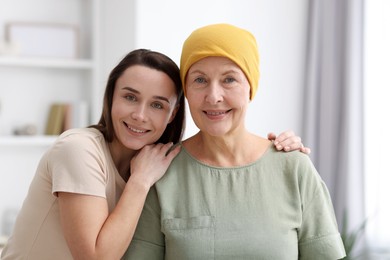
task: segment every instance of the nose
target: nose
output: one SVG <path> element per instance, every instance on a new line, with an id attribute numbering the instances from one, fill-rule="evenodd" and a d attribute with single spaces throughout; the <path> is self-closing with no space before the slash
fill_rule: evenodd
<path id="1" fill-rule="evenodd" d="M 212 85 L 211 83 L 207 89 L 207 92 L 205 98 L 206 102 L 210 103 L 211 104 L 215 104 L 219 103 L 223 101 L 223 90 L 221 85 L 217 83 L 212 83 Z"/>
<path id="2" fill-rule="evenodd" d="M 144 105 L 138 105 L 133 111 L 131 114 L 132 119 L 134 120 L 143 122 L 147 120 L 146 106 Z"/>

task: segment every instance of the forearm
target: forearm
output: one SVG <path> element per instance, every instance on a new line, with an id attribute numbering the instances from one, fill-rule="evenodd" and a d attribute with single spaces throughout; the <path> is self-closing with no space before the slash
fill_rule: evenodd
<path id="1" fill-rule="evenodd" d="M 89 259 L 117 259 L 121 258 L 131 242 L 147 196 L 151 187 L 156 181 L 162 177 L 172 160 L 180 150 L 178 146 L 166 155 L 172 144 L 161 144 L 146 146 L 131 161 L 131 175 L 121 196 L 121 197 L 113 211 L 109 214 L 108 209 L 107 201 L 102 198 L 80 198 L 69 201 L 63 211 L 65 224 L 64 230 L 74 258 L 79 259 L 79 257 Z M 75 227 L 68 216 L 73 217 L 73 222 L 78 222 L 76 228 L 80 231 L 74 233 L 66 230 Z M 76 208 L 73 204 L 81 200 L 82 201 Z M 73 208 L 72 213 L 66 213 L 68 208 Z"/>
<path id="2" fill-rule="evenodd" d="M 137 182 L 130 178 L 117 205 L 104 224 L 98 237 L 96 245 L 101 251 L 104 259 L 116 259 L 122 257 L 129 245 L 133 236 L 140 216 L 142 211 L 149 188 L 149 187 Z M 107 252 L 107 257 L 104 257 L 105 253 L 102 252 Z"/>
<path id="3" fill-rule="evenodd" d="M 72 251 L 74 259 L 119 259 L 122 257 L 129 245 L 133 236 L 149 190 L 149 187 L 135 181 L 130 178 L 114 210 L 106 218 L 101 219 L 100 228 L 95 230 L 95 239 L 90 240 L 91 236 L 86 238 L 90 241 L 87 247 L 80 246 L 80 240 L 78 243 L 77 249 Z M 81 243 L 86 243 L 86 241 L 81 241 Z M 97 211 L 96 214 L 100 214 Z"/>

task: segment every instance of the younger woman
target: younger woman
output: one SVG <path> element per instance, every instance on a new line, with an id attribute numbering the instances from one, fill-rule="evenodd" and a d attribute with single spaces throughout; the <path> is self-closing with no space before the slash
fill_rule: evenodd
<path id="1" fill-rule="evenodd" d="M 2 253 L 2 260 L 13 259 L 119 259 L 129 245 L 147 194 L 151 186 L 161 177 L 180 148 L 176 147 L 168 153 L 173 144 L 181 139 L 184 127 L 184 99 L 182 93 L 178 67 L 171 59 L 159 53 L 146 50 L 137 50 L 128 54 L 111 72 L 105 92 L 102 116 L 98 124 L 92 127 L 80 129 L 74 129 L 64 132 L 41 159 L 27 196 L 15 224 L 14 231 Z"/>

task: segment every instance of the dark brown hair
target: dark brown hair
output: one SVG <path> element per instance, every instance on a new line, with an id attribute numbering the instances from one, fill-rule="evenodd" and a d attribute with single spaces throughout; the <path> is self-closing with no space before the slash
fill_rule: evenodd
<path id="1" fill-rule="evenodd" d="M 172 122 L 168 124 L 164 132 L 157 142 L 158 143 L 166 143 L 171 142 L 176 143 L 181 141 L 185 127 L 185 111 L 184 98 L 180 76 L 180 72 L 178 67 L 175 62 L 165 55 L 161 53 L 144 49 L 138 49 L 128 53 L 110 73 L 106 87 L 103 102 L 103 107 L 101 117 L 97 125 L 89 126 L 100 130 L 107 141 L 112 142 L 115 136 L 111 114 L 114 93 L 116 82 L 126 69 L 132 66 L 137 65 L 145 66 L 162 72 L 168 75 L 175 85 L 176 90 L 178 110 Z"/>

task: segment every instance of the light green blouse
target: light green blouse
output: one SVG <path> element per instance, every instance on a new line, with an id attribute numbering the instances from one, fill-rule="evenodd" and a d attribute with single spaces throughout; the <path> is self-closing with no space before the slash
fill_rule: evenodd
<path id="1" fill-rule="evenodd" d="M 144 260 L 165 259 L 169 260 L 206 259 L 275 259 L 279 260 L 288 259 L 339 259 L 345 256 L 344 246 L 339 234 L 331 201 L 326 187 L 307 155 L 297 152 L 286 153 L 277 151 L 272 147 L 258 160 L 248 165 L 230 168 L 214 167 L 203 164 L 194 158 L 182 147 L 180 154 L 176 157 L 165 175 L 155 186 L 149 194 L 133 240 L 124 258 L 129 259 Z"/>

